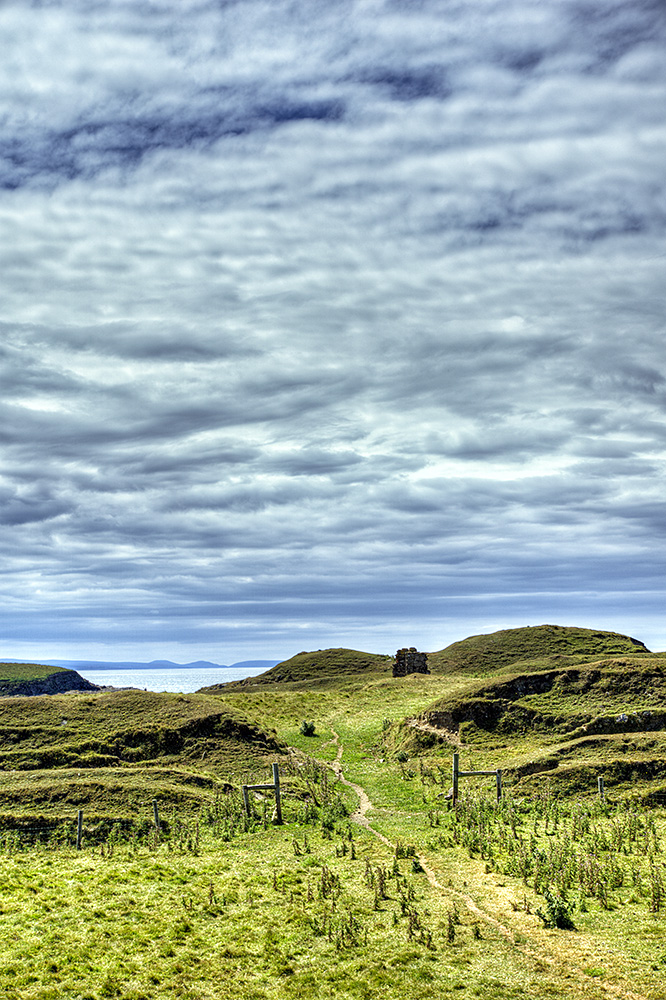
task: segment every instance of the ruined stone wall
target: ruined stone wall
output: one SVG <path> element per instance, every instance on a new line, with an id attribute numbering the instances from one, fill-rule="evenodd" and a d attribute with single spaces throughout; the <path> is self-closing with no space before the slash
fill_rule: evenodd
<path id="1" fill-rule="evenodd" d="M 415 647 L 401 649 L 397 651 L 392 672 L 394 677 L 399 677 L 406 676 L 413 673 L 429 673 L 427 662 L 427 654 L 422 652 L 417 651 Z"/>

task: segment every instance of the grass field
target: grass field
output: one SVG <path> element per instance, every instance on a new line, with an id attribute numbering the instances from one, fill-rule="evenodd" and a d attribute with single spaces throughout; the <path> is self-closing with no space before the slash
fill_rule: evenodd
<path id="1" fill-rule="evenodd" d="M 518 661 L 501 654 L 493 675 L 488 662 L 393 679 L 385 658 L 359 653 L 342 672 L 344 650 L 320 651 L 295 657 L 310 670 L 297 680 L 234 684 L 196 695 L 108 692 L 0 699 L 0 991 L 13 1000 L 67 996 L 80 1000 L 163 998 L 359 998 L 486 997 L 496 1000 L 561 997 L 666 1000 L 666 823 L 660 797 L 666 784 L 660 655 L 615 649 L 624 638 L 611 635 L 600 659 L 591 658 L 588 635 L 565 654 L 551 653 L 535 631 L 533 658 L 517 636 Z M 281 762 L 284 826 L 274 826 L 271 794 L 253 795 L 251 816 L 244 815 L 240 783 L 268 780 L 272 760 Z M 448 797 L 452 750 L 466 769 L 503 768 L 506 794 L 498 806 L 492 779 L 466 779 L 456 808 Z M 74 849 L 77 809 L 84 809 L 83 850 Z M 606 776 L 607 802 L 598 799 L 597 774 Z M 153 829 L 152 801 L 158 801 L 162 829 Z"/>

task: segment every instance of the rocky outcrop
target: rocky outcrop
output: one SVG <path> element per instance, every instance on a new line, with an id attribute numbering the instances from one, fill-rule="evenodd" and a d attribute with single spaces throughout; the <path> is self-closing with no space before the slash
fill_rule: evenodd
<path id="1" fill-rule="evenodd" d="M 27 680 L 0 680 L 0 696 L 24 696 L 49 695 L 70 691 L 98 691 L 102 689 L 98 686 L 81 677 L 75 670 L 59 670 L 44 677 Z"/>

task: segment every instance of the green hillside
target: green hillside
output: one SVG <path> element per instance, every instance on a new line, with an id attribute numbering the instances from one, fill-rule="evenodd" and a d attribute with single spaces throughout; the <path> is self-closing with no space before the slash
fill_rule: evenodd
<path id="1" fill-rule="evenodd" d="M 0 767 L 6 770 L 54 766 L 92 767 L 101 755 L 114 763 L 127 763 L 171 757 L 200 758 L 209 742 L 218 749 L 226 740 L 248 744 L 261 744 L 275 748 L 274 738 L 249 724 L 240 713 L 220 701 L 199 695 L 184 695 L 131 690 L 120 690 L 107 692 L 0 700 Z"/>
<path id="2" fill-rule="evenodd" d="M 386 671 L 391 669 L 392 658 L 385 655 L 365 652 L 343 648 L 332 648 L 323 650 L 301 652 L 275 666 L 262 674 L 239 681 L 208 687 L 200 690 L 210 693 L 229 688 L 249 688 L 267 684 L 328 681 L 376 671 Z"/>
<path id="3" fill-rule="evenodd" d="M 428 655 L 428 667 L 433 674 L 465 672 L 484 675 L 522 662 L 546 667 L 565 658 L 568 663 L 580 662 L 606 655 L 647 654 L 648 650 L 642 642 L 617 633 L 573 627 L 544 625 L 499 631 L 488 635 L 472 636 Z M 341 648 L 330 649 L 300 652 L 257 676 L 204 688 L 201 692 L 212 693 L 235 689 L 249 689 L 264 685 L 329 682 L 377 672 L 390 673 L 394 656 Z"/>
<path id="4" fill-rule="evenodd" d="M 485 761 L 504 768 L 507 775 L 527 791 L 543 784 L 543 772 L 547 772 L 551 784 L 565 794 L 590 794 L 599 775 L 612 782 L 615 792 L 661 798 L 666 790 L 666 659 L 647 653 L 643 656 L 613 657 L 550 669 L 501 672 L 497 677 L 474 680 L 432 703 L 408 729 L 404 744 L 417 753 L 441 733 L 441 741 L 483 754 Z"/>
<path id="5" fill-rule="evenodd" d="M 118 818 L 135 816 L 137 809 L 144 812 L 155 795 L 174 804 L 207 799 L 218 778 L 237 775 L 285 752 L 275 735 L 248 721 L 242 713 L 219 698 L 128 690 L 106 692 L 67 693 L 50 696 L 0 698 L 0 770 L 5 773 L 0 794 L 0 826 L 12 816 L 36 813 L 50 817 L 70 814 L 76 803 L 92 808 L 96 813 Z"/>
<path id="6" fill-rule="evenodd" d="M 54 674 L 66 672 L 64 668 L 39 664 L 27 663 L 10 663 L 2 662 L 0 665 L 0 684 L 17 681 L 34 680 L 40 679 Z"/>
<path id="7" fill-rule="evenodd" d="M 555 625 L 542 625 L 498 631 L 490 634 L 473 636 L 452 644 L 442 650 L 428 654 L 428 667 L 433 672 L 452 672 L 463 671 L 480 674 L 500 669 L 522 661 L 534 663 L 541 660 L 548 666 L 548 660 L 554 657 L 572 658 L 570 662 L 627 654 L 645 654 L 649 652 L 642 642 L 619 633 L 575 627 L 567 627 Z"/>
<path id="8" fill-rule="evenodd" d="M 0 663 L 0 696 L 11 695 L 20 695 L 53 694 L 63 691 L 72 690 L 97 690 L 96 686 L 80 676 L 76 671 L 54 666 L 28 663 Z"/>
<path id="9" fill-rule="evenodd" d="M 568 739 L 573 732 L 581 734 L 662 728 L 666 719 L 666 661 L 647 657 L 643 659 L 608 659 L 574 667 L 505 675 L 491 682 L 478 681 L 453 698 L 444 698 L 428 708 L 425 715 L 434 723 L 441 714 L 460 727 L 469 722 L 463 731 L 469 736 L 475 729 L 505 737 L 512 736 L 521 737 L 526 731 L 547 733 L 552 740 L 565 733 Z"/>

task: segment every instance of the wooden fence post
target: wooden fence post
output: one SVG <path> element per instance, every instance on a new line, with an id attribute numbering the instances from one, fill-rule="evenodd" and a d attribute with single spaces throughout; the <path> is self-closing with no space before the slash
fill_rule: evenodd
<path id="1" fill-rule="evenodd" d="M 76 849 L 81 851 L 82 845 L 82 839 L 83 817 L 83 810 L 78 810 L 77 825 L 77 832 Z"/>
<path id="2" fill-rule="evenodd" d="M 603 776 L 598 776 L 597 783 L 598 781 L 598 791 L 599 797 L 602 802 L 605 802 L 605 795 L 604 780 Z"/>
<path id="3" fill-rule="evenodd" d="M 251 816 L 250 808 L 249 791 L 274 791 L 276 803 L 275 820 L 277 824 L 282 824 L 281 798 L 280 791 L 279 765 L 275 762 L 272 766 L 273 780 L 271 784 L 241 785 L 246 815 Z"/>
<path id="4" fill-rule="evenodd" d="M 456 804 L 459 794 L 459 782 L 460 778 L 469 777 L 476 777 L 495 776 L 496 784 L 497 801 L 500 801 L 502 794 L 502 772 L 500 769 L 488 770 L 466 771 L 461 771 L 459 765 L 459 754 L 454 752 L 453 757 L 452 777 L 453 779 L 453 790 L 452 788 L 453 803 Z"/>
<path id="5" fill-rule="evenodd" d="M 279 765 L 277 763 L 273 763 L 272 768 L 275 789 L 276 809 L 276 824 L 282 825 L 281 797 L 280 790 Z"/>
<path id="6" fill-rule="evenodd" d="M 161 831 L 161 827 L 159 815 L 158 804 L 157 800 L 153 798 L 153 803 L 154 823 L 156 831 L 159 834 Z"/>

